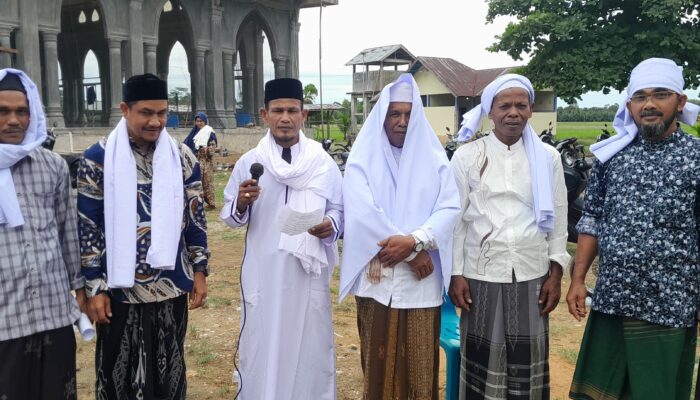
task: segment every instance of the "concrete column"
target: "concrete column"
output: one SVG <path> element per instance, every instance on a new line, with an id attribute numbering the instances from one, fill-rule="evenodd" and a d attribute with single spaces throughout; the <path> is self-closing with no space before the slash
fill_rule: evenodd
<path id="1" fill-rule="evenodd" d="M 192 91 L 195 97 L 195 106 L 197 111 L 206 111 L 206 98 L 205 69 L 205 49 L 195 49 L 195 70 L 193 75 L 193 84 Z"/>
<path id="2" fill-rule="evenodd" d="M 273 59 L 275 75 L 274 73 L 275 79 L 287 77 L 287 65 L 288 57 L 284 56 L 279 56 L 274 58 Z"/>
<path id="3" fill-rule="evenodd" d="M 144 56 L 143 33 L 143 17 L 142 8 L 143 0 L 130 0 L 129 5 L 129 37 L 128 50 L 129 62 L 126 69 L 126 76 L 131 76 L 144 73 Z"/>
<path id="4" fill-rule="evenodd" d="M 11 43 L 10 39 L 12 28 L 8 26 L 0 26 L 0 47 L 10 48 Z M 6 52 L 0 52 L 0 69 L 11 67 L 12 55 Z"/>
<path id="5" fill-rule="evenodd" d="M 224 90 L 225 86 L 224 77 L 224 68 L 222 47 L 223 41 L 223 28 L 222 24 L 223 8 L 220 1 L 212 1 L 211 6 L 211 47 L 207 61 L 208 76 L 210 85 L 207 88 L 207 108 L 210 119 L 219 126 L 225 127 L 229 127 L 226 118 L 224 99 Z"/>
<path id="6" fill-rule="evenodd" d="M 255 96 L 254 92 L 255 76 L 255 64 L 248 64 L 243 67 L 243 86 L 244 108 L 245 110 L 253 115 L 257 113 L 257 111 L 255 108 Z"/>
<path id="7" fill-rule="evenodd" d="M 230 128 L 236 127 L 235 120 L 235 109 L 236 105 L 235 100 L 234 70 L 235 56 L 234 58 L 235 52 L 225 51 L 223 53 L 223 71 L 224 93 L 224 105 L 226 116 L 226 118 Z"/>
<path id="8" fill-rule="evenodd" d="M 59 88 L 57 38 L 57 32 L 49 32 L 45 31 L 41 32 L 44 45 L 44 64 L 46 84 L 45 85 L 45 94 L 46 104 L 45 102 L 47 125 L 49 127 L 64 127 L 65 123 L 60 105 L 60 95 Z"/>
<path id="9" fill-rule="evenodd" d="M 122 113 L 119 107 L 119 105 L 122 99 L 122 81 L 121 48 L 121 40 L 117 39 L 108 39 L 110 70 L 110 108 L 109 125 L 114 126 L 118 123 L 122 116 Z"/>
<path id="10" fill-rule="evenodd" d="M 157 57 L 156 59 L 157 51 L 157 45 L 152 43 L 144 43 L 145 63 L 145 72 L 155 74 L 157 73 Z"/>
<path id="11" fill-rule="evenodd" d="M 19 8 L 19 17 L 20 27 L 17 32 L 16 36 L 18 68 L 23 70 L 34 82 L 38 88 L 42 88 L 41 74 L 40 39 L 39 34 L 37 17 L 39 13 L 37 4 L 37 0 L 24 0 L 18 2 Z"/>
<path id="12" fill-rule="evenodd" d="M 290 69 L 287 71 L 289 76 L 298 79 L 299 75 L 299 32 L 301 24 L 295 20 L 291 22 L 290 37 L 290 60 L 289 58 Z"/>
<path id="13" fill-rule="evenodd" d="M 264 43 L 261 29 L 258 30 L 255 35 L 255 64 L 254 105 L 254 112 L 256 116 L 256 122 L 260 122 L 257 117 L 258 109 L 264 104 L 264 74 L 263 49 Z"/>

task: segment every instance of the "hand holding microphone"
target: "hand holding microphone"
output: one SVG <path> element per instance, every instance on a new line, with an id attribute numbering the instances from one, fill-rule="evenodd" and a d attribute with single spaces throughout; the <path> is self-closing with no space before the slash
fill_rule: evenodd
<path id="1" fill-rule="evenodd" d="M 243 181 L 239 186 L 237 202 L 237 211 L 240 213 L 244 213 L 249 206 L 260 196 L 261 189 L 258 185 L 258 181 L 264 172 L 264 167 L 259 163 L 253 163 L 250 167 L 251 179 Z"/>

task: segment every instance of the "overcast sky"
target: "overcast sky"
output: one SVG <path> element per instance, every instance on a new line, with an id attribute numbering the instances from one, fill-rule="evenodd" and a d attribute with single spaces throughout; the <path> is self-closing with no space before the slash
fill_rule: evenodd
<path id="1" fill-rule="evenodd" d="M 339 0 L 339 5 L 324 7 L 322 19 L 322 59 L 324 104 L 349 98 L 346 93 L 351 90 L 352 78 L 352 67 L 344 66 L 346 62 L 366 48 L 396 44 L 402 44 L 415 56 L 449 57 L 475 69 L 522 65 L 527 61 L 515 61 L 504 53 L 491 53 L 485 49 L 496 41 L 495 36 L 503 32 L 508 22 L 507 18 L 498 18 L 491 25 L 484 22 L 489 4 L 484 0 L 431 0 L 424 3 L 404 0 Z M 299 38 L 300 78 L 304 84 L 313 83 L 319 88 L 319 8 L 311 8 L 300 11 L 301 28 Z M 184 49 L 177 44 L 171 55 L 169 87 L 190 86 Z M 610 95 L 591 93 L 584 95 L 579 105 L 585 107 L 618 103 L 622 96 L 614 90 Z M 265 58 L 264 73 L 266 80 L 273 77 L 274 72 L 269 53 L 269 46 L 265 46 Z M 697 97 L 697 91 L 693 91 L 690 97 Z M 96 76 L 87 71 L 85 76 Z"/>

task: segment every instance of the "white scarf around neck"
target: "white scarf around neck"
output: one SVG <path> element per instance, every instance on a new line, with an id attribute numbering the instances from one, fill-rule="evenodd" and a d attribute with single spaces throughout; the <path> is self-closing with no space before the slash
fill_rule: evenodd
<path id="1" fill-rule="evenodd" d="M 291 164 L 284 161 L 272 135 L 268 129 L 267 134 L 260 140 L 255 150 L 257 159 L 263 166 L 266 174 L 270 175 L 278 182 L 287 186 L 291 189 L 287 205 L 295 211 L 308 212 L 321 208 L 325 209 L 327 200 L 335 204 L 342 204 L 342 192 L 340 172 L 336 166 L 328 162 L 328 155 L 319 143 L 306 138 L 303 132 L 299 131 L 299 153 Z M 285 251 L 299 259 L 304 270 L 315 277 L 320 276 L 322 269 L 335 266 L 338 258 L 337 245 L 325 246 L 318 238 L 306 233 L 293 236 L 281 233 L 278 245 L 279 250 Z"/>
<path id="2" fill-rule="evenodd" d="M 554 213 L 553 170 L 552 159 L 540 138 L 528 121 L 522 133 L 522 138 L 524 147 L 530 167 L 531 183 L 533 198 L 533 205 L 536 222 L 541 232 L 551 232 L 554 227 Z M 463 115 L 463 120 L 458 136 L 458 141 L 466 141 L 473 135 L 481 124 L 482 117 L 490 113 L 493 101 L 498 93 L 508 88 L 522 88 L 528 92 L 531 104 L 534 103 L 535 95 L 534 89 L 529 79 L 524 76 L 516 74 L 505 74 L 496 79 L 484 88 L 481 98 L 481 103 Z"/>
<path id="3" fill-rule="evenodd" d="M 126 121 L 123 117 L 118 125 L 109 135 L 105 148 L 104 171 L 104 208 L 108 287 L 113 288 L 129 288 L 134 286 L 136 268 L 138 216 L 137 209 L 137 175 L 136 164 L 128 134 Z M 153 269 L 173 270 L 178 256 L 177 252 L 181 235 L 184 204 L 184 191 L 181 158 L 176 144 L 164 128 L 157 139 L 153 160 L 153 173 L 151 203 L 151 243 L 145 260 Z"/>
<path id="4" fill-rule="evenodd" d="M 193 140 L 195 147 L 197 150 L 202 147 L 207 147 L 212 131 L 213 133 L 213 129 L 210 125 L 206 125 L 200 129 L 194 137 Z"/>
<path id="5" fill-rule="evenodd" d="M 29 125 L 22 143 L 17 145 L 9 144 L 0 144 L 0 224 L 6 224 L 10 227 L 19 227 L 25 223 L 19 204 L 15 187 L 11 172 L 11 167 L 41 145 L 46 140 L 46 122 L 39 92 L 35 84 L 23 71 L 8 68 L 0 70 L 0 80 L 4 79 L 7 74 L 11 73 L 18 76 L 24 87 L 28 101 L 30 116 Z"/>

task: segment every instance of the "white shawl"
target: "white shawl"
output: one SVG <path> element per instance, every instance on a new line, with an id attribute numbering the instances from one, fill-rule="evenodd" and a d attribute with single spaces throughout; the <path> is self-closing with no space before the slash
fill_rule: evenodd
<path id="1" fill-rule="evenodd" d="M 213 133 L 213 129 L 210 125 L 206 125 L 200 129 L 194 137 L 193 140 L 196 151 L 201 147 L 207 147 L 212 131 Z"/>
<path id="2" fill-rule="evenodd" d="M 44 112 L 42 107 L 40 94 L 35 84 L 23 71 L 9 68 L 0 70 L 0 81 L 9 73 L 17 74 L 26 90 L 30 114 L 30 122 L 24 139 L 20 145 L 0 144 L 0 224 L 6 223 L 11 227 L 21 226 L 25 222 L 21 212 L 10 168 L 42 144 L 46 138 L 46 125 Z"/>
<path id="3" fill-rule="evenodd" d="M 533 206 L 537 225 L 542 232 L 551 232 L 554 228 L 554 212 L 553 167 L 551 157 L 545 146 L 528 121 L 522 133 L 522 138 L 528 161 L 530 165 L 531 184 L 533 196 Z M 481 103 L 463 115 L 462 125 L 458 135 L 458 141 L 466 141 L 473 135 L 480 124 L 483 116 L 490 113 L 493 101 L 498 93 L 508 88 L 518 87 L 528 91 L 530 103 L 534 103 L 535 95 L 534 89 L 528 78 L 517 74 L 507 74 L 500 76 L 484 88 L 481 98 Z"/>
<path id="4" fill-rule="evenodd" d="M 353 146 L 346 166 L 343 187 L 345 218 L 345 231 L 340 286 L 340 301 L 348 294 L 358 276 L 380 249 L 378 242 L 392 235 L 409 234 L 423 225 L 432 229 L 438 249 L 430 252 L 436 273 L 441 273 L 443 285 L 447 288 L 451 277 L 453 228 L 457 218 L 460 206 L 459 197 L 454 177 L 444 150 L 425 116 L 416 83 L 411 74 L 402 74 L 397 81 L 386 86 L 363 126 Z M 397 165 L 383 126 L 391 98 L 391 87 L 403 81 L 412 87 L 412 106 L 408 129 L 401 155 L 401 162 Z"/>
<path id="5" fill-rule="evenodd" d="M 122 118 L 118 125 L 109 135 L 105 149 L 104 170 L 104 209 L 108 284 L 110 288 L 129 288 L 134 286 L 137 246 L 137 226 L 139 218 L 137 212 L 137 174 L 136 165 L 128 135 L 126 120 Z M 156 142 L 153 164 L 153 176 L 151 206 L 151 243 L 146 259 L 151 268 L 169 270 L 174 269 L 177 257 L 177 251 L 181 235 L 184 204 L 184 190 L 180 154 L 176 144 L 164 128 Z"/>
<path id="6" fill-rule="evenodd" d="M 267 134 L 260 140 L 256 148 L 256 158 L 263 166 L 266 174 L 270 175 L 278 182 L 291 188 L 288 205 L 294 211 L 307 212 L 326 208 L 326 201 L 336 204 L 342 204 L 342 193 L 340 172 L 319 143 L 308 139 L 304 136 L 303 132 L 299 131 L 299 154 L 291 165 L 283 160 L 269 129 Z M 278 248 L 291 254 L 299 259 L 305 271 L 315 277 L 320 276 L 322 269 L 336 265 L 338 257 L 337 247 L 335 243 L 331 246 L 324 246 L 320 239 L 307 233 L 291 236 L 281 233 Z"/>

